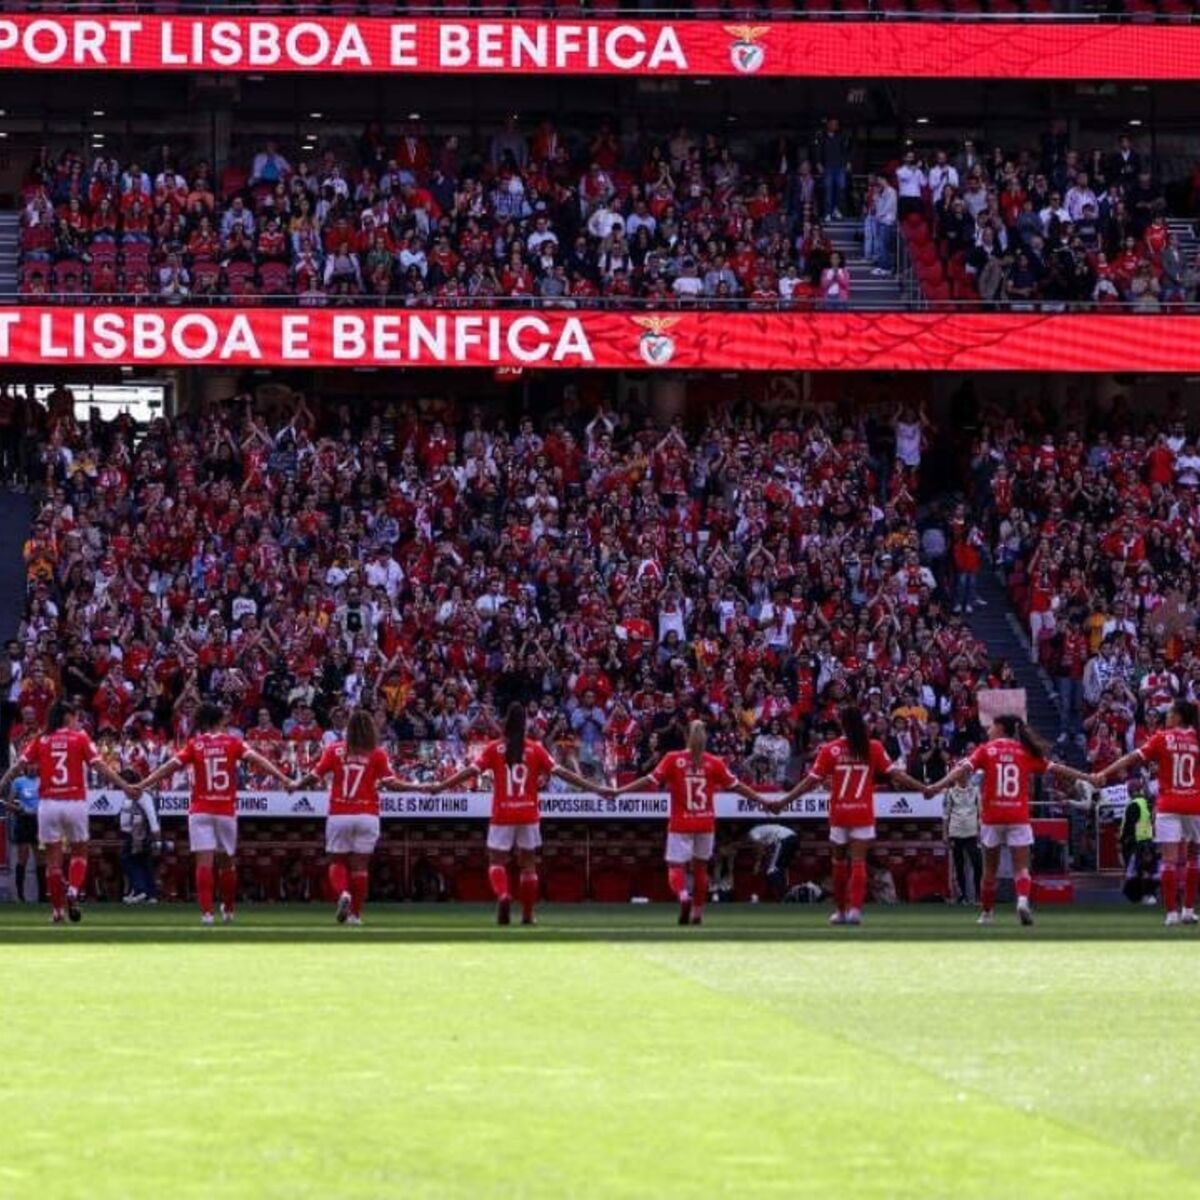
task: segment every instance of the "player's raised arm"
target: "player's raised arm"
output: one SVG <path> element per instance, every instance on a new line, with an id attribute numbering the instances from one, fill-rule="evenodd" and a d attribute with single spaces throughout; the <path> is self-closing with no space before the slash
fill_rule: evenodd
<path id="1" fill-rule="evenodd" d="M 474 765 L 469 765 L 462 768 L 446 779 L 430 784 L 420 786 L 420 790 L 432 795 L 461 786 L 476 779 L 482 772 Z"/>
<path id="2" fill-rule="evenodd" d="M 242 756 L 244 761 L 260 771 L 273 777 L 286 788 L 291 784 L 291 778 L 284 771 L 263 755 L 247 746 Z"/>
<path id="3" fill-rule="evenodd" d="M 1125 772 L 1135 767 L 1144 765 L 1145 760 L 1139 748 L 1118 759 L 1105 768 L 1089 775 L 1081 776 L 1097 788 L 1103 788 L 1107 783 L 1109 779 Z M 4 787 L 0 786 L 0 792 Z"/>
<path id="4" fill-rule="evenodd" d="M 749 801 L 769 810 L 773 808 L 775 801 L 769 800 L 751 786 L 740 780 L 736 780 L 729 790 Z"/>
<path id="5" fill-rule="evenodd" d="M 1048 762 L 1045 773 L 1070 782 L 1084 782 L 1091 783 L 1092 779 L 1090 774 L 1054 760 Z"/>
<path id="6" fill-rule="evenodd" d="M 918 789 L 930 798 L 949 788 L 968 779 L 975 769 L 969 760 L 963 760 L 940 780 L 928 785 L 918 785 Z"/>
<path id="7" fill-rule="evenodd" d="M 382 790 L 401 793 L 416 794 L 434 794 L 434 785 L 406 779 L 393 775 L 389 775 L 379 780 L 378 787 Z"/>
<path id="8" fill-rule="evenodd" d="M 148 790 L 152 789 L 159 783 L 171 777 L 178 772 L 184 770 L 184 765 L 176 754 L 167 760 L 143 779 L 137 786 L 142 789 Z"/>
<path id="9" fill-rule="evenodd" d="M 608 789 L 608 794 L 614 798 L 627 793 L 639 791 L 662 791 L 660 784 L 653 774 L 648 774 L 633 780 L 622 786 Z"/>
<path id="10" fill-rule="evenodd" d="M 895 789 L 923 793 L 926 785 L 917 780 L 906 772 L 896 767 L 886 774 L 890 783 Z"/>
<path id="11" fill-rule="evenodd" d="M 129 797 L 136 800 L 144 783 L 132 784 L 126 781 L 120 774 L 101 758 L 96 757 L 90 763 L 104 779 L 108 781 L 112 787 L 119 789 Z"/>
<path id="12" fill-rule="evenodd" d="M 796 799 L 819 786 L 823 779 L 814 772 L 810 771 L 787 791 L 773 800 L 765 802 L 764 806 L 771 811 L 778 812 L 786 807 Z"/>
<path id="13" fill-rule="evenodd" d="M 320 778 L 314 770 L 310 770 L 294 778 L 288 778 L 285 787 L 289 792 L 308 790 L 314 788 L 318 785 Z"/>
<path id="14" fill-rule="evenodd" d="M 581 791 L 590 792 L 610 797 L 616 792 L 606 785 L 598 785 L 566 767 L 556 763 L 551 769 L 550 774 L 563 780 L 571 786 Z"/>

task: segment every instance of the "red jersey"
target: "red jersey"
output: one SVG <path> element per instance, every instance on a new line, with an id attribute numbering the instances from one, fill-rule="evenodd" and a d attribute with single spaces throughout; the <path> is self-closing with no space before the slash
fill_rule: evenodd
<path id="1" fill-rule="evenodd" d="M 86 802 L 86 766 L 99 759 L 99 753 L 88 734 L 82 730 L 62 728 L 33 738 L 23 751 L 22 758 L 26 763 L 37 765 L 39 774 L 39 795 L 41 800 L 52 800 Z"/>
<path id="2" fill-rule="evenodd" d="M 981 819 L 984 824 L 1027 824 L 1030 819 L 1029 809 L 1032 777 L 1045 772 L 1049 766 L 1046 760 L 1029 752 L 1018 740 L 999 739 L 980 745 L 967 760 L 974 769 L 983 773 Z"/>
<path id="3" fill-rule="evenodd" d="M 894 767 L 883 745 L 876 739 L 869 740 L 869 761 L 863 762 L 854 757 L 847 739 L 843 737 L 822 745 L 811 772 L 820 779 L 830 781 L 830 826 L 851 828 L 872 826 L 875 822 L 875 781 L 878 776 L 890 774 Z"/>
<path id="4" fill-rule="evenodd" d="M 192 737 L 176 755 L 179 762 L 192 768 L 192 785 L 189 813 L 231 817 L 236 815 L 237 787 L 237 765 L 246 752 L 246 746 L 240 738 L 228 733 L 201 733 Z"/>
<path id="5" fill-rule="evenodd" d="M 1155 811 L 1168 814 L 1200 815 L 1200 780 L 1197 776 L 1197 761 L 1200 756 L 1200 741 L 1195 730 L 1185 727 L 1158 730 L 1137 752 L 1145 763 L 1154 763 L 1157 769 L 1159 791 Z"/>
<path id="6" fill-rule="evenodd" d="M 669 753 L 662 758 L 652 774 L 655 783 L 668 789 L 670 799 L 669 832 L 686 833 L 711 833 L 715 831 L 715 796 L 718 791 L 734 787 L 738 781 L 722 758 L 705 752 L 698 767 L 689 751 Z"/>
<path id="7" fill-rule="evenodd" d="M 329 775 L 333 776 L 328 810 L 330 816 L 353 815 L 379 815 L 378 781 L 393 774 L 386 750 L 378 747 L 367 755 L 350 755 L 345 741 L 327 746 L 312 772 L 319 778 Z"/>
<path id="8" fill-rule="evenodd" d="M 472 765 L 481 772 L 491 772 L 493 780 L 492 823 L 501 825 L 532 824 L 540 820 L 539 790 L 543 781 L 549 776 L 555 765 L 554 759 L 540 742 L 526 738 L 522 763 L 510 765 L 507 761 L 505 742 L 498 740 L 488 743 L 477 756 Z"/>

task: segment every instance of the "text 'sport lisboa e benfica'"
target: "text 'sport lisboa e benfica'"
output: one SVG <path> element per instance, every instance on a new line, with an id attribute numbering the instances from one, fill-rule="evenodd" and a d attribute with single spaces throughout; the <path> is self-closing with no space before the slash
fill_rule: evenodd
<path id="1" fill-rule="evenodd" d="M 211 362 L 236 367 L 305 366 L 667 369 L 761 371 L 822 370 L 1132 371 L 1141 370 L 1200 371 L 1200 317 L 1096 313 L 758 312 L 691 311 L 671 313 L 579 310 L 383 310 L 223 308 L 214 310 L 72 306 L 0 308 L 0 364 L 118 364 L 165 366 Z"/>
<path id="2" fill-rule="evenodd" d="M 81 14 L 8 15 L 0 19 L 0 68 L 12 70 L 243 71 L 610 75 L 1025 79 L 1193 80 L 1200 77 L 1200 26 L 1037 21 L 871 22 L 856 21 L 730 22 L 715 20 L 533 20 L 145 16 Z"/>

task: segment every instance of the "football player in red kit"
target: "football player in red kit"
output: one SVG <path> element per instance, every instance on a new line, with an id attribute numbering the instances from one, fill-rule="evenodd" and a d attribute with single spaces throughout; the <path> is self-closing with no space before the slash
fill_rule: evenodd
<path id="1" fill-rule="evenodd" d="M 894 787 L 922 792 L 923 785 L 893 765 L 880 741 L 870 738 L 862 713 L 856 706 L 846 705 L 839 713 L 841 736 L 822 745 L 810 772 L 787 792 L 767 805 L 777 812 L 793 800 L 826 782 L 830 789 L 829 816 L 835 910 L 830 919 L 831 925 L 861 925 L 868 884 L 867 858 L 875 837 L 875 786 L 877 778 L 886 777 Z"/>
<path id="2" fill-rule="evenodd" d="M 244 761 L 288 786 L 291 778 L 247 745 L 243 739 L 224 729 L 224 712 L 215 704 L 203 704 L 197 715 L 197 733 L 174 755 L 152 772 L 137 786 L 148 790 L 186 768 L 193 770 L 188 817 L 189 845 L 195 861 L 195 883 L 202 924 L 212 926 L 215 886 L 219 878 L 222 922 L 231 923 L 234 918 L 237 884 L 236 868 L 238 763 Z"/>
<path id="3" fill-rule="evenodd" d="M 4 794 L 13 778 L 28 767 L 37 766 L 39 779 L 38 840 L 46 853 L 46 880 L 52 908 L 52 922 L 59 925 L 64 919 L 64 910 L 74 924 L 81 920 L 79 901 L 86 889 L 89 831 L 86 768 L 91 765 L 114 787 L 135 798 L 137 790 L 101 759 L 91 737 L 78 725 L 78 711 L 68 701 L 59 701 L 49 710 L 47 731 L 31 739 L 0 781 L 0 795 Z M 69 854 L 68 875 L 64 882 L 63 863 L 64 844 Z"/>
<path id="4" fill-rule="evenodd" d="M 1137 766 L 1153 765 L 1157 768 L 1158 793 L 1155 809 L 1154 833 L 1162 859 L 1160 888 L 1167 926 L 1197 923 L 1196 904 L 1200 872 L 1193 856 L 1200 843 L 1200 733 L 1200 711 L 1192 701 L 1176 700 L 1169 710 L 1165 728 L 1158 731 L 1140 747 L 1091 777 L 1094 787 L 1103 787 L 1110 778 Z M 1183 907 L 1180 913 L 1178 887 L 1180 870 L 1184 872 Z"/>
<path id="5" fill-rule="evenodd" d="M 715 798 L 719 791 L 730 791 L 763 806 L 767 803 L 754 789 L 736 779 L 723 759 L 706 752 L 707 733 L 703 721 L 690 722 L 686 750 L 666 753 L 651 773 L 616 789 L 600 789 L 603 794 L 615 796 L 630 792 L 666 788 L 670 799 L 666 853 L 669 886 L 680 903 L 679 925 L 700 925 L 708 890 L 708 865 L 713 855 L 716 823 Z M 690 863 L 692 873 L 692 885 L 689 891 L 686 872 Z"/>
<path id="6" fill-rule="evenodd" d="M 493 800 L 488 834 L 489 880 L 497 902 L 497 922 L 505 926 L 511 922 L 511 890 L 507 863 L 515 848 L 519 871 L 522 924 L 532 924 L 539 887 L 536 852 L 541 845 L 539 792 L 544 781 L 552 775 L 583 791 L 603 791 L 581 776 L 558 764 L 540 742 L 526 737 L 526 711 L 523 705 L 514 701 L 506 712 L 503 738 L 489 742 L 471 764 L 439 783 L 422 785 L 400 781 L 401 790 L 434 794 L 458 787 L 487 772 L 492 774 Z"/>
<path id="7" fill-rule="evenodd" d="M 332 776 L 326 831 L 326 849 L 331 858 L 328 876 L 331 890 L 336 899 L 336 921 L 361 926 L 363 908 L 368 890 L 370 860 L 380 835 L 379 787 L 394 789 L 403 786 L 394 776 L 386 750 L 378 745 L 378 729 L 371 713 L 357 708 L 348 719 L 345 740 L 328 744 L 313 769 L 288 785 L 292 791 L 314 787 L 324 777 Z"/>
<path id="8" fill-rule="evenodd" d="M 941 780 L 923 790 L 930 797 L 978 772 L 983 773 L 980 840 L 984 850 L 984 868 L 980 891 L 981 911 L 978 924 L 993 924 L 997 874 L 1002 846 L 1009 846 L 1017 896 L 1017 912 L 1022 925 L 1032 925 L 1030 851 L 1034 838 L 1029 814 L 1033 777 L 1047 773 L 1072 781 L 1089 781 L 1088 775 L 1049 759 L 1047 748 L 1022 719 L 1014 715 L 997 715 L 989 731 L 989 739 Z"/>

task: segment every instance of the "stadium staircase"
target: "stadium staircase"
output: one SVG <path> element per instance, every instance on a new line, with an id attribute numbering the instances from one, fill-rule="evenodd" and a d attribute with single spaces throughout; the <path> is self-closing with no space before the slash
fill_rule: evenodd
<path id="1" fill-rule="evenodd" d="M 0 641 L 15 637 L 24 613 L 24 604 L 26 591 L 23 547 L 30 530 L 33 509 L 31 497 L 25 493 L 0 490 Z"/>
<path id="2" fill-rule="evenodd" d="M 1167 224 L 1175 236 L 1182 261 L 1189 269 L 1195 261 L 1197 252 L 1200 248 L 1200 240 L 1197 236 L 1196 229 L 1196 224 L 1191 218 L 1169 218 Z"/>
<path id="3" fill-rule="evenodd" d="M 976 608 L 967 620 L 974 634 L 986 645 L 989 656 L 1012 664 L 1019 686 L 1025 689 L 1027 701 L 1027 717 L 1034 729 L 1049 742 L 1054 743 L 1060 732 L 1059 712 L 1056 692 L 1053 682 L 1044 670 L 1030 661 L 1030 644 L 1028 636 L 1012 609 L 1002 581 L 991 571 L 986 569 L 978 576 L 978 594 L 986 606 Z M 1080 766 L 1084 765 L 1083 753 L 1073 745 L 1068 749 L 1064 744 L 1055 749 L 1065 760 Z"/>
<path id="4" fill-rule="evenodd" d="M 0 212 L 0 294 L 8 296 L 15 295 L 18 290 L 19 269 L 18 265 L 19 243 L 19 214 L 14 212 Z"/>
<path id="5" fill-rule="evenodd" d="M 967 619 L 973 632 L 986 646 L 990 657 L 1012 663 L 1019 687 L 1026 689 L 1027 717 L 1036 731 L 1051 744 L 1056 758 L 1080 769 L 1087 767 L 1086 751 L 1072 743 L 1057 743 L 1060 727 L 1057 694 L 1052 680 L 1042 668 L 1029 661 L 1030 639 L 1012 608 L 1003 581 L 992 571 L 985 569 L 978 577 L 978 594 L 986 606 L 976 608 Z M 1089 834 L 1093 818 L 1082 810 L 1071 810 L 1069 842 L 1072 883 L 1077 904 L 1120 902 L 1122 898 L 1120 876 L 1111 874 L 1094 871 L 1095 847 Z"/>
<path id="6" fill-rule="evenodd" d="M 850 272 L 851 307 L 899 307 L 902 303 L 901 285 L 896 275 L 877 277 L 872 275 L 873 264 L 863 257 L 863 224 L 861 218 L 825 221 L 823 227 L 834 248 L 840 252 Z"/>

